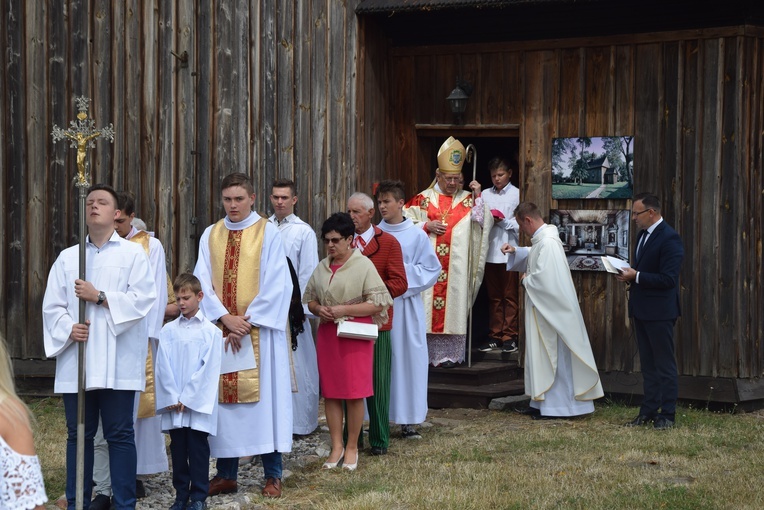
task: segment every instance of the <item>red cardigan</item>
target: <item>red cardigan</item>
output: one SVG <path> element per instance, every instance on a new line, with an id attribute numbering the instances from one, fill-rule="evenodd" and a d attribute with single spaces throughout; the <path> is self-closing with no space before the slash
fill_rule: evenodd
<path id="1" fill-rule="evenodd" d="M 394 236 L 383 231 L 374 225 L 374 235 L 364 248 L 362 253 L 372 261 L 393 299 L 404 294 L 409 289 L 400 244 Z M 392 305 L 388 311 L 389 319 L 386 324 L 380 327 L 379 331 L 388 331 L 392 328 L 393 312 Z"/>

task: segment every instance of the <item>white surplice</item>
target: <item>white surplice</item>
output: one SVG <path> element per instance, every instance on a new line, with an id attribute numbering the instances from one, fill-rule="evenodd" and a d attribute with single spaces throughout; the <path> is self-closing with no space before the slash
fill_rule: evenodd
<path id="1" fill-rule="evenodd" d="M 304 330 L 297 338 L 297 348 L 293 353 L 293 363 L 298 392 L 292 393 L 293 421 L 293 433 L 303 435 L 312 433 L 318 426 L 319 386 L 316 350 L 310 323 L 306 320 L 303 325 Z M 301 297 L 311 276 L 319 261 L 316 234 L 310 226 L 294 214 L 290 214 L 279 223 L 274 214 L 268 219 L 279 229 L 286 254 L 291 261 L 297 274 L 300 287 Z M 305 304 L 306 317 L 311 316 Z"/>
<path id="2" fill-rule="evenodd" d="M 218 434 L 209 440 L 212 457 L 229 458 L 275 452 L 290 452 L 292 445 L 292 417 L 291 378 L 286 330 L 292 287 L 291 279 L 282 242 L 277 228 L 271 224 L 266 223 L 259 270 L 260 274 L 259 293 L 242 315 L 250 315 L 249 322 L 260 327 L 260 400 L 256 403 L 220 404 L 218 418 Z M 201 308 L 205 316 L 214 322 L 228 312 L 213 289 L 210 262 L 209 237 L 213 225 L 205 230 L 200 240 L 199 258 L 193 273 L 200 279 L 204 293 Z M 225 217 L 225 226 L 230 230 L 242 230 L 253 225 L 258 221 L 268 221 L 252 212 L 245 220 L 235 223 Z"/>
<path id="3" fill-rule="evenodd" d="M 392 356 L 391 363 L 390 420 L 398 424 L 417 424 L 425 421 L 427 413 L 428 357 L 426 330 L 426 317 L 422 292 L 434 286 L 441 271 L 441 265 L 430 242 L 429 236 L 409 219 L 405 219 L 399 224 L 389 224 L 383 220 L 378 226 L 381 230 L 394 236 L 401 246 L 408 285 L 406 293 L 394 299 L 394 310 L 393 323 L 390 335 Z"/>
<path id="4" fill-rule="evenodd" d="M 182 315 L 164 326 L 161 332 L 159 346 L 155 364 L 156 384 L 156 411 L 161 420 L 162 430 L 167 431 L 174 429 L 187 427 L 198 431 L 206 432 L 213 436 L 217 434 L 218 414 L 218 395 L 221 357 L 223 349 L 222 331 L 206 319 L 200 309 L 194 317 L 187 319 Z M 181 402 L 186 408 L 181 412 L 169 411 L 165 408 Z"/>
<path id="5" fill-rule="evenodd" d="M 521 281 L 526 290 L 525 309 L 526 343 L 525 348 L 525 391 L 532 399 L 531 406 L 540 409 L 542 416 L 574 416 L 594 412 L 593 400 L 604 396 L 599 376 L 567 261 L 556 227 L 545 224 L 534 233 L 530 250 L 519 250 L 508 258 L 507 267 L 523 267 L 522 260 L 527 256 L 525 267 L 526 277 Z"/>
<path id="6" fill-rule="evenodd" d="M 157 297 L 148 257 L 141 246 L 123 239 L 115 232 L 100 249 L 91 243 L 88 235 L 86 249 L 86 280 L 92 283 L 97 290 L 106 292 L 109 308 L 88 301 L 85 308 L 86 319 L 90 320 L 89 335 L 85 350 L 86 390 L 105 389 L 143 391 L 145 383 L 145 361 L 147 353 L 148 326 L 145 319 Z M 79 319 L 79 299 L 75 296 L 74 283 L 79 277 L 79 246 L 73 246 L 62 251 L 51 269 L 42 305 L 45 351 L 46 357 L 56 357 L 56 371 L 54 391 L 58 393 L 76 393 L 78 389 L 78 348 L 69 337 L 73 326 Z"/>
<path id="7" fill-rule="evenodd" d="M 137 457 L 137 475 L 144 475 L 153 474 L 167 471 L 169 467 L 165 441 L 160 416 L 154 416 L 143 418 L 137 418 L 138 407 L 141 393 L 137 393 L 135 400 L 135 417 L 134 426 Z M 148 329 L 148 343 L 151 350 L 152 360 L 156 359 L 158 338 L 164 321 L 164 314 L 167 302 L 167 275 L 165 251 L 161 242 L 149 233 L 149 261 L 154 279 L 157 298 L 146 318 Z M 126 237 L 128 241 L 141 231 L 133 227 Z M 96 460 L 95 470 L 101 468 Z M 102 439 L 104 446 L 106 441 Z M 106 454 L 108 459 L 108 450 Z"/>

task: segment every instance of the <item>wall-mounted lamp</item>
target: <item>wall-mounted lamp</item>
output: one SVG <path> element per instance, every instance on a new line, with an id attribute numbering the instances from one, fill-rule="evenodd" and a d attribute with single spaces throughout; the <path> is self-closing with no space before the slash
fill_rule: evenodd
<path id="1" fill-rule="evenodd" d="M 466 109 L 467 102 L 472 92 L 472 86 L 467 82 L 458 78 L 457 78 L 455 87 L 446 99 L 449 102 L 451 110 L 454 115 L 456 124 L 463 124 L 463 115 Z"/>

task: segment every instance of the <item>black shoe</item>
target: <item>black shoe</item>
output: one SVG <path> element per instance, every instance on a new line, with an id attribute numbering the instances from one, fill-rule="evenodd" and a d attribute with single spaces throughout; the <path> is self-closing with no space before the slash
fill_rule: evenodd
<path id="1" fill-rule="evenodd" d="M 447 369 L 450 368 L 454 368 L 460 365 L 459 364 L 455 362 L 448 360 L 439 364 L 438 367 Z"/>
<path id="2" fill-rule="evenodd" d="M 93 499 L 90 504 L 89 508 L 92 510 L 109 510 L 111 506 L 111 497 L 101 494 L 97 494 Z"/>
<path id="3" fill-rule="evenodd" d="M 376 456 L 386 455 L 387 453 L 387 448 L 383 447 L 378 447 L 372 446 L 370 452 L 371 455 Z"/>
<path id="4" fill-rule="evenodd" d="M 187 503 L 184 501 L 179 500 L 175 500 L 171 507 L 170 506 L 169 510 L 185 510 L 186 508 Z"/>
<path id="5" fill-rule="evenodd" d="M 142 480 L 136 480 L 136 498 L 139 499 L 145 498 L 147 494 L 145 487 Z"/>
<path id="6" fill-rule="evenodd" d="M 531 414 L 531 416 L 530 416 L 532 420 L 552 420 L 560 419 L 564 419 L 568 418 L 566 417 L 551 416 L 543 415 L 539 414 Z"/>
<path id="7" fill-rule="evenodd" d="M 407 424 L 409 425 L 401 425 L 401 434 L 403 438 L 408 439 L 422 439 L 421 435 L 416 429 L 413 425 Z"/>
<path id="8" fill-rule="evenodd" d="M 490 352 L 495 349 L 499 348 L 499 342 L 493 339 L 490 339 L 478 346 L 478 351 L 483 352 Z"/>
<path id="9" fill-rule="evenodd" d="M 518 351 L 517 341 L 506 341 L 502 346 L 502 352 L 505 353 L 513 353 Z"/>
<path id="10" fill-rule="evenodd" d="M 516 412 L 523 415 L 530 416 L 540 416 L 540 410 L 536 408 L 532 407 L 528 406 L 530 407 L 520 408 L 516 408 L 515 411 Z"/>
<path id="11" fill-rule="evenodd" d="M 623 425 L 626 427 L 636 427 L 646 425 L 653 421 L 653 418 L 645 415 L 638 415 L 635 419 Z"/>
<path id="12" fill-rule="evenodd" d="M 654 421 L 653 425 L 655 430 L 664 430 L 669 429 L 674 427 L 675 421 L 667 418 L 661 417 L 657 417 Z"/>
<path id="13" fill-rule="evenodd" d="M 206 510 L 207 506 L 205 501 L 190 501 L 186 507 L 186 510 Z"/>

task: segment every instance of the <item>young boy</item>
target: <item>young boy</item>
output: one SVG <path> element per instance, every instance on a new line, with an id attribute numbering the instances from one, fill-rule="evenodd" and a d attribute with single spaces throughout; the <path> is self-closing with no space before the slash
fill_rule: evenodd
<path id="1" fill-rule="evenodd" d="M 155 370 L 156 382 L 156 400 L 157 414 L 162 414 L 162 431 L 169 431 L 171 439 L 172 475 L 173 485 L 176 491 L 176 500 L 169 510 L 205 510 L 209 485 L 209 463 L 210 451 L 207 436 L 217 434 L 218 388 L 223 341 L 221 330 L 208 321 L 199 309 L 199 305 L 204 295 L 200 281 L 191 273 L 183 273 L 176 278 L 173 286 L 181 316 L 164 326 L 161 331 Z"/>

